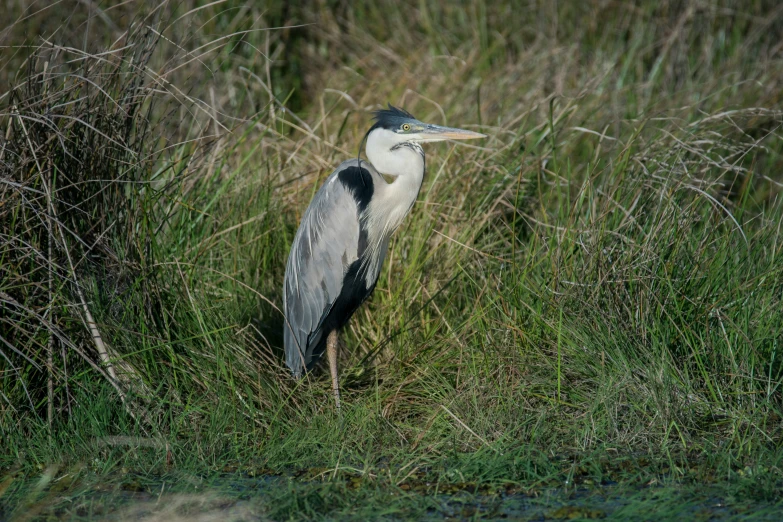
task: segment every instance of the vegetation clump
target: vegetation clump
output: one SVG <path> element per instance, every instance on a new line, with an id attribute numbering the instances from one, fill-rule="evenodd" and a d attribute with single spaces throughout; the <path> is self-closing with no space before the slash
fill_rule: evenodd
<path id="1" fill-rule="evenodd" d="M 749 502 L 774 501 L 781 496 L 783 267 L 781 232 L 783 171 L 783 12 L 775 2 L 748 1 L 741 12 L 726 2 L 567 3 L 531 9 L 481 2 L 449 6 L 434 1 L 299 5 L 265 11 L 251 3 L 187 1 L 150 7 L 132 0 L 110 9 L 88 3 L 14 5 L 0 36 L 0 461 L 0 514 L 21 514 L 20 494 L 43 512 L 62 508 L 50 487 L 68 475 L 67 487 L 94 487 L 99 476 L 121 485 L 134 473 L 158 477 L 259 470 L 299 477 L 258 508 L 273 519 L 337 514 L 362 518 L 376 501 L 398 516 L 421 516 L 431 504 L 401 502 L 415 491 L 497 495 L 612 483 L 635 486 L 711 484 L 722 495 Z M 333 167 L 356 154 L 374 108 L 389 101 L 425 120 L 480 130 L 491 137 L 480 146 L 433 145 L 427 152 L 428 170 L 418 202 L 393 241 L 373 298 L 356 313 L 342 339 L 343 417 L 334 412 L 328 376 L 315 373 L 294 382 L 282 364 L 281 284 L 288 249 L 302 211 Z M 604 513 L 582 505 L 561 513 Z M 43 484 L 26 498 L 33 476 Z"/>

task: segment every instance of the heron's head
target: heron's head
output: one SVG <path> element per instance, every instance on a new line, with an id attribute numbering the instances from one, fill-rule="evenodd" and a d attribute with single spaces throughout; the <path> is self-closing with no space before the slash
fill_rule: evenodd
<path id="1" fill-rule="evenodd" d="M 373 118 L 377 121 L 368 132 L 366 149 L 368 157 L 377 169 L 386 174 L 397 175 L 398 173 L 384 170 L 384 163 L 389 162 L 391 167 L 392 162 L 389 155 L 405 154 L 412 151 L 423 157 L 423 151 L 419 145 L 421 143 L 455 140 L 463 140 L 486 137 L 486 135 L 467 130 L 447 127 L 422 122 L 406 111 L 389 105 L 387 109 L 376 110 Z"/>

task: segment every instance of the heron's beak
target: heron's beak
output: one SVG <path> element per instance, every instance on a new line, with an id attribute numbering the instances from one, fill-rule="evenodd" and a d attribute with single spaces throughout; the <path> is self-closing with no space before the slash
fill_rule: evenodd
<path id="1" fill-rule="evenodd" d="M 463 140 L 481 138 L 487 137 L 486 135 L 468 130 L 438 126 L 438 125 L 427 124 L 418 134 L 416 141 L 421 142 L 434 142 L 448 140 Z"/>

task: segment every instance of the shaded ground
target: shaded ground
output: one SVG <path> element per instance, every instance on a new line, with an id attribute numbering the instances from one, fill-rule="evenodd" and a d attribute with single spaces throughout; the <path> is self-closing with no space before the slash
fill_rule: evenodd
<path id="1" fill-rule="evenodd" d="M 386 519 L 391 520 L 582 520 L 605 519 L 628 520 L 780 520 L 781 501 L 753 499 L 750 495 L 718 485 L 678 482 L 669 474 L 634 485 L 632 479 L 620 484 L 608 479 L 598 482 L 582 477 L 556 486 L 553 480 L 530 490 L 513 484 L 489 486 L 458 482 L 446 484 L 427 481 L 427 473 L 418 473 L 395 485 L 383 479 L 382 472 L 350 475 L 336 474 L 334 470 L 312 469 L 284 474 L 264 474 L 264 470 L 218 473 L 207 477 L 178 473 L 159 476 L 136 473 L 124 469 L 108 478 L 76 469 L 53 479 L 58 472 L 48 469 L 36 480 L 15 481 L 10 475 L 3 483 L 4 489 L 11 490 L 0 510 L 0 518 L 18 521 L 36 520 L 203 521 L 297 520 L 301 519 L 346 520 Z M 82 478 L 72 481 L 72 477 L 80 474 Z"/>

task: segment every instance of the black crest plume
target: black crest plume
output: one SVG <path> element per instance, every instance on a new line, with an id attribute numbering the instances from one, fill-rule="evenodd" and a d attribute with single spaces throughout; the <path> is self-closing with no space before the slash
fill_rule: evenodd
<path id="1" fill-rule="evenodd" d="M 389 129 L 397 127 L 407 120 L 416 119 L 413 115 L 406 111 L 388 104 L 388 108 L 374 111 L 373 116 L 376 122 L 373 128 L 384 128 Z"/>

